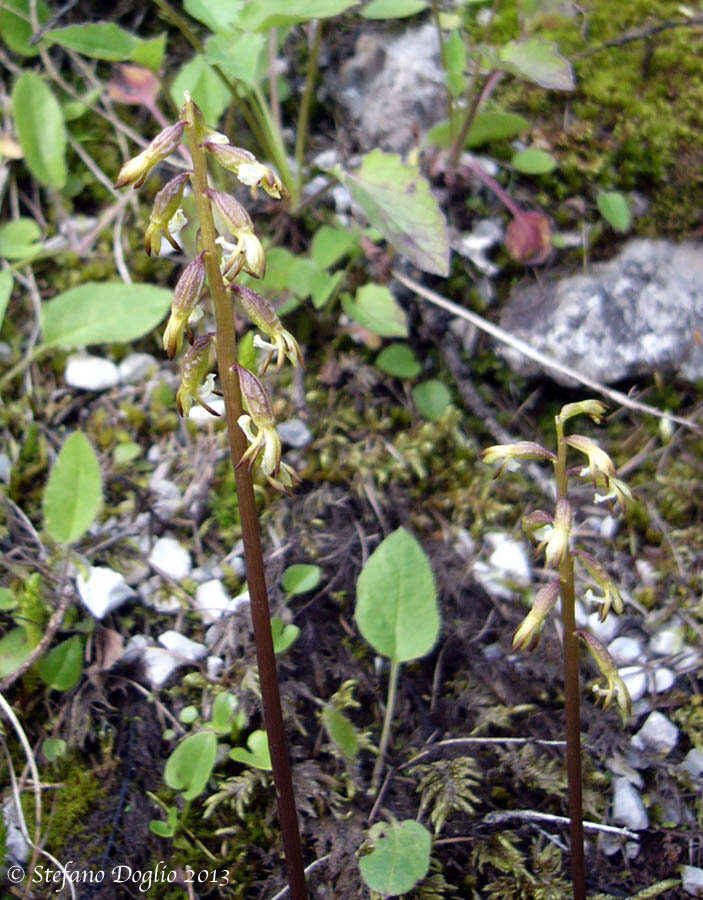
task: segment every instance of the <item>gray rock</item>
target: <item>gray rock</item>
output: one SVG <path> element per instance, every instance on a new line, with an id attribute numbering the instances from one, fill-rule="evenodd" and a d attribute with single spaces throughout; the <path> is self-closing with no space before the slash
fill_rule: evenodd
<path id="1" fill-rule="evenodd" d="M 80 571 L 76 579 L 78 592 L 81 600 L 84 605 L 94 617 L 101 620 L 109 613 L 118 608 L 130 599 L 136 595 L 126 582 L 123 575 L 107 567 L 91 567 L 85 577 Z"/>
<path id="2" fill-rule="evenodd" d="M 2 816 L 5 828 L 5 857 L 0 856 L 0 865 L 7 861 L 16 864 L 24 864 L 29 858 L 30 848 L 22 832 L 16 805 L 13 797 L 8 797 L 2 805 Z"/>
<path id="3" fill-rule="evenodd" d="M 627 778 L 614 778 L 613 787 L 613 803 L 612 820 L 614 824 L 636 831 L 647 829 L 649 824 L 648 815 L 638 790 Z"/>
<path id="4" fill-rule="evenodd" d="M 680 765 L 686 771 L 695 778 L 700 778 L 703 774 L 703 752 L 697 749 L 693 748 L 688 753 Z"/>
<path id="5" fill-rule="evenodd" d="M 155 496 L 153 503 L 153 509 L 160 518 L 167 520 L 176 514 L 182 506 L 183 500 L 180 489 L 176 483 L 167 479 L 152 477 L 149 483 L 149 487 L 151 491 Z"/>
<path id="6" fill-rule="evenodd" d="M 173 537 L 162 537 L 156 541 L 148 558 L 149 563 L 157 569 L 175 580 L 179 581 L 188 576 L 192 567 L 191 557 L 188 551 Z"/>
<path id="7" fill-rule="evenodd" d="M 666 755 L 673 750 L 677 743 L 679 735 L 679 729 L 668 718 L 658 711 L 654 711 L 647 718 L 639 731 L 631 740 L 632 746 L 639 750 L 648 749 L 662 755 Z"/>
<path id="8" fill-rule="evenodd" d="M 653 687 L 654 693 L 662 693 L 671 689 L 676 679 L 675 673 L 670 669 L 666 667 L 658 667 L 653 674 Z"/>
<path id="9" fill-rule="evenodd" d="M 9 483 L 11 475 L 12 465 L 11 461 L 8 455 L 4 453 L 0 453 L 0 481 L 8 485 Z"/>
<path id="10" fill-rule="evenodd" d="M 609 644 L 614 638 L 619 627 L 618 617 L 611 612 L 604 621 L 601 621 L 599 613 L 595 612 L 588 615 L 587 626 L 589 631 L 599 640 L 605 645 Z"/>
<path id="11" fill-rule="evenodd" d="M 647 684 L 647 678 L 642 666 L 627 666 L 618 669 L 618 673 L 624 682 L 633 703 L 641 699 L 645 695 Z"/>
<path id="12" fill-rule="evenodd" d="M 431 22 L 418 27 L 409 28 L 401 35 L 389 38 L 366 31 L 358 38 L 354 55 L 342 67 L 339 83 L 336 87 L 337 98 L 358 123 L 358 139 L 363 150 L 379 147 L 387 151 L 405 153 L 416 141 L 416 130 L 424 131 L 446 117 L 446 91 L 436 28 Z"/>
<path id="13" fill-rule="evenodd" d="M 249 599 L 248 593 L 232 599 L 225 590 L 222 582 L 217 579 L 211 579 L 199 585 L 197 589 L 193 604 L 198 611 L 204 623 L 209 624 L 214 622 L 224 615 L 233 612 Z"/>
<path id="14" fill-rule="evenodd" d="M 703 379 L 703 349 L 692 337 L 703 316 L 703 253 L 700 245 L 692 242 L 677 244 L 662 240 L 635 239 L 628 242 L 617 257 L 610 261 L 592 266 L 589 272 L 517 287 L 512 293 L 501 318 L 501 326 L 538 350 L 578 372 L 605 383 L 651 374 L 655 371 L 674 371 L 683 379 L 693 382 Z M 536 375 L 541 371 L 538 365 L 512 349 L 503 347 L 500 351 L 515 371 L 525 375 Z M 564 385 L 573 381 L 550 371 L 546 373 Z"/>
<path id="15" fill-rule="evenodd" d="M 156 359 L 152 355 L 144 353 L 132 353 L 127 356 L 119 363 L 118 368 L 121 384 L 128 384 L 136 383 L 145 379 L 150 372 L 156 370 L 159 364 Z"/>
<path id="16" fill-rule="evenodd" d="M 682 865 L 681 870 L 682 886 L 684 891 L 694 897 L 703 898 L 703 869 L 701 868 L 688 865 Z"/>
<path id="17" fill-rule="evenodd" d="M 664 656 L 668 656 L 678 653 L 683 649 L 685 633 L 683 622 L 677 617 L 673 617 L 668 623 L 666 627 L 658 629 L 649 642 L 649 651 L 653 654 Z"/>
<path id="18" fill-rule="evenodd" d="M 71 387 L 83 390 L 99 392 L 110 389 L 118 385 L 120 381 L 119 369 L 114 362 L 103 358 L 81 353 L 72 355 L 68 358 L 64 375 L 65 383 Z"/>
<path id="19" fill-rule="evenodd" d="M 607 647 L 608 651 L 617 665 L 628 665 L 644 659 L 642 646 L 638 640 L 625 636 L 615 638 Z"/>

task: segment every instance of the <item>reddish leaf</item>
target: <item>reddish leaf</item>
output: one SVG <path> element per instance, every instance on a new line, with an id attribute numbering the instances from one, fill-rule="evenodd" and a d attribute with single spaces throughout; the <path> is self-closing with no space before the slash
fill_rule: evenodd
<path id="1" fill-rule="evenodd" d="M 159 80 L 155 74 L 148 69 L 130 64 L 118 65 L 118 73 L 108 84 L 108 96 L 114 101 L 132 105 L 142 105 L 148 109 L 152 109 L 161 86 Z"/>
<path id="2" fill-rule="evenodd" d="M 533 211 L 516 215 L 507 228 L 505 244 L 509 254 L 513 260 L 526 264 L 536 265 L 544 263 L 549 257 L 552 249 L 551 238 L 551 227 L 548 219 L 542 213 Z"/>

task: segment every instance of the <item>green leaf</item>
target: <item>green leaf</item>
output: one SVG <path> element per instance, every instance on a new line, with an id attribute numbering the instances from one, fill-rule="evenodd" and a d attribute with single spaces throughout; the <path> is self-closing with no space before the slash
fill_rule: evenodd
<path id="1" fill-rule="evenodd" d="M 47 738 L 42 742 L 41 749 L 43 754 L 47 760 L 51 763 L 64 756 L 65 756 L 67 749 L 67 744 L 65 740 L 53 738 Z"/>
<path id="2" fill-rule="evenodd" d="M 334 706 L 326 705 L 322 713 L 322 721 L 331 740 L 342 752 L 349 761 L 354 759 L 359 749 L 359 740 L 355 729 L 347 717 Z"/>
<path id="3" fill-rule="evenodd" d="M 280 654 L 286 651 L 297 639 L 300 633 L 300 628 L 293 624 L 285 624 L 279 617 L 272 617 L 271 622 L 272 639 L 275 654 Z"/>
<path id="4" fill-rule="evenodd" d="M 213 704 L 211 720 L 210 725 L 217 734 L 226 735 L 230 733 L 235 723 L 235 717 L 239 704 L 237 697 L 229 692 L 225 691 L 218 694 Z"/>
<path id="5" fill-rule="evenodd" d="M 344 311 L 355 321 L 374 334 L 385 337 L 406 337 L 409 333 L 405 314 L 387 287 L 375 284 L 367 284 L 358 289 L 356 296 L 353 300 L 349 297 L 343 297 L 342 304 Z"/>
<path id="6" fill-rule="evenodd" d="M 200 715 L 198 707 L 193 705 L 189 705 L 183 708 L 182 708 L 178 716 L 179 721 L 183 724 L 192 724 Z"/>
<path id="7" fill-rule="evenodd" d="M 530 126 L 529 122 L 521 116 L 497 110 L 481 110 L 475 116 L 466 138 L 464 146 L 473 149 L 495 141 L 513 138 L 528 130 Z M 450 123 L 445 121 L 433 127 L 427 135 L 426 139 L 428 143 L 441 147 L 448 147 L 451 141 Z"/>
<path id="8" fill-rule="evenodd" d="M 140 457 L 142 452 L 141 445 L 135 442 L 125 442 L 117 445 L 113 451 L 113 458 L 116 465 L 124 466 L 132 462 Z"/>
<path id="9" fill-rule="evenodd" d="M 151 820 L 149 823 L 149 830 L 154 834 L 160 837 L 169 838 L 174 836 L 176 832 L 178 824 L 178 815 L 175 807 L 168 807 L 167 821 L 157 820 Z"/>
<path id="10" fill-rule="evenodd" d="M 37 666 L 38 673 L 42 679 L 50 688 L 61 691 L 68 691 L 76 685 L 83 671 L 83 643 L 79 635 L 74 636 L 56 646 L 41 658 Z"/>
<path id="11" fill-rule="evenodd" d="M 0 588 L 0 611 L 9 611 L 16 608 L 18 604 L 18 600 L 13 591 L 8 588 Z"/>
<path id="12" fill-rule="evenodd" d="M 371 2 L 364 6 L 360 13 L 362 17 L 369 19 L 398 19 L 408 17 L 414 15 L 427 9 L 429 4 L 423 0 L 371 0 Z"/>
<path id="13" fill-rule="evenodd" d="M 39 47 L 30 43 L 33 33 L 30 23 L 29 0 L 6 0 L 0 6 L 0 36 L 9 49 L 22 56 L 33 57 L 39 55 Z M 37 0 L 36 9 L 38 23 L 40 27 L 46 24 L 51 16 L 51 12 L 44 0 Z"/>
<path id="14" fill-rule="evenodd" d="M 248 32 L 235 35 L 214 35 L 207 39 L 204 50 L 205 60 L 211 65 L 218 65 L 229 78 L 241 81 L 250 86 L 258 84 L 266 73 L 266 37 L 262 34 Z"/>
<path id="15" fill-rule="evenodd" d="M 13 285 L 13 278 L 11 272 L 3 269 L 0 273 L 0 328 L 1 330 L 5 315 L 11 296 Z"/>
<path id="16" fill-rule="evenodd" d="M 398 822 L 394 820 L 388 823 L 378 822 L 369 831 L 369 836 L 374 844 L 374 851 L 358 860 L 362 876 L 368 887 L 385 897 L 396 896 L 409 892 L 428 873 L 432 838 L 430 832 L 419 823 L 413 820 Z"/>
<path id="17" fill-rule="evenodd" d="M 310 290 L 312 302 L 315 309 L 319 309 L 326 305 L 329 301 L 337 292 L 345 278 L 345 271 L 340 269 L 331 274 L 325 271 L 320 271 L 315 274 L 311 280 L 310 285 Z"/>
<path id="18" fill-rule="evenodd" d="M 358 0 L 250 0 L 245 7 L 238 23 L 241 28 L 246 31 L 267 31 L 271 28 L 337 16 L 351 7 L 357 5 Z"/>
<path id="19" fill-rule="evenodd" d="M 28 641 L 26 630 L 21 627 L 16 627 L 7 632 L 0 640 L 0 679 L 13 673 L 22 665 L 33 650 Z"/>
<path id="20" fill-rule="evenodd" d="M 383 349 L 376 358 L 375 365 L 382 371 L 392 376 L 409 379 L 416 377 L 421 372 L 422 367 L 412 350 L 408 345 L 401 343 L 394 343 Z"/>
<path id="21" fill-rule="evenodd" d="M 444 383 L 436 379 L 430 379 L 415 386 L 412 391 L 413 399 L 419 413 L 426 419 L 430 421 L 440 421 L 451 401 L 451 393 Z"/>
<path id="22" fill-rule="evenodd" d="M 320 270 L 313 260 L 305 257 L 296 257 L 287 272 L 287 287 L 297 298 L 304 299 L 310 295 L 314 279 L 318 275 Z"/>
<path id="23" fill-rule="evenodd" d="M 509 41 L 500 48 L 498 54 L 500 62 L 505 69 L 539 85 L 544 88 L 569 91 L 575 89 L 575 82 L 571 65 L 559 52 L 555 44 L 546 42 L 539 38 L 533 37 L 523 41 Z"/>
<path id="24" fill-rule="evenodd" d="M 466 69 L 467 59 L 466 48 L 459 29 L 454 29 L 445 42 L 444 49 L 445 63 L 447 71 L 457 74 L 462 75 Z"/>
<path id="25" fill-rule="evenodd" d="M 632 223 L 632 219 L 627 199 L 622 193 L 614 191 L 600 191 L 597 196 L 597 205 L 601 214 L 611 226 L 614 230 L 622 232 L 628 231 L 631 227 Z"/>
<path id="26" fill-rule="evenodd" d="M 217 738 L 213 730 L 204 730 L 188 736 L 178 745 L 168 758 L 164 771 L 164 779 L 170 788 L 181 791 L 185 800 L 192 800 L 202 793 L 208 782 L 216 761 Z"/>
<path id="27" fill-rule="evenodd" d="M 45 35 L 46 39 L 90 58 L 108 61 L 127 61 L 142 41 L 138 38 L 113 23 L 84 23 L 84 24 L 49 30 Z"/>
<path id="28" fill-rule="evenodd" d="M 357 237 L 353 232 L 322 225 L 316 232 L 312 240 L 310 251 L 310 255 L 320 269 L 328 269 L 346 256 L 358 245 Z"/>
<path id="29" fill-rule="evenodd" d="M 67 544 L 75 542 L 85 533 L 95 519 L 102 503 L 102 482 L 98 460 L 91 444 L 82 432 L 76 431 L 67 438 L 53 466 L 43 497 L 43 510 L 46 529 L 55 542 Z"/>
<path id="30" fill-rule="evenodd" d="M 36 73 L 30 71 L 20 75 L 12 92 L 13 115 L 18 137 L 27 167 L 42 185 L 58 189 L 65 185 L 67 177 L 65 157 L 66 136 L 63 117 L 60 106 L 50 89 Z"/>
<path id="31" fill-rule="evenodd" d="M 150 332 L 163 319 L 171 304 L 172 292 L 167 289 L 148 284 L 126 284 L 122 282 L 88 282 L 60 294 L 41 308 L 41 323 L 45 346 L 69 349 L 97 343 L 130 342 Z"/>
<path id="32" fill-rule="evenodd" d="M 33 219 L 22 217 L 8 222 L 0 227 L 0 257 L 16 260 L 27 259 L 39 253 L 42 249 L 39 241 L 41 237 L 41 230 L 39 226 Z M 10 283 L 12 278 L 9 272 L 4 274 L 10 275 Z"/>
<path id="33" fill-rule="evenodd" d="M 234 748 L 230 751 L 229 756 L 234 761 L 247 765 L 266 770 L 271 770 L 272 767 L 266 732 L 262 730 L 256 730 L 251 733 L 248 739 L 247 744 L 248 749 L 238 747 Z"/>
<path id="34" fill-rule="evenodd" d="M 130 60 L 135 64 L 149 69 L 153 72 L 158 72 L 162 65 L 166 51 L 167 39 L 167 31 L 149 40 L 140 40 L 138 44 L 131 54 Z"/>
<path id="35" fill-rule="evenodd" d="M 415 168 L 404 163 L 398 155 L 385 153 L 377 149 L 364 156 L 361 168 L 353 174 L 337 168 L 334 173 L 348 188 L 355 202 L 362 208 L 368 219 L 396 249 L 422 270 L 443 276 L 449 274 L 449 244 L 445 220 L 427 182 Z"/>
<path id="36" fill-rule="evenodd" d="M 229 104 L 231 99 L 229 90 L 202 55 L 196 54 L 193 58 L 183 65 L 173 82 L 170 89 L 170 94 L 176 106 L 180 108 L 184 101 L 184 92 L 189 91 L 192 98 L 202 111 L 205 121 L 208 125 L 215 126 Z"/>
<path id="37" fill-rule="evenodd" d="M 316 588 L 321 581 L 322 571 L 320 567 L 316 565 L 306 564 L 293 564 L 284 571 L 281 579 L 281 583 L 284 590 L 289 598 L 299 594 L 310 592 Z"/>
<path id="38" fill-rule="evenodd" d="M 512 166 L 519 172 L 532 175 L 547 174 L 553 171 L 556 167 L 557 163 L 553 156 L 544 150 L 533 148 L 529 148 L 519 152 L 514 155 L 511 161 Z"/>
<path id="39" fill-rule="evenodd" d="M 245 0 L 185 0 L 184 7 L 188 14 L 208 27 L 209 30 L 215 33 L 228 30 L 230 26 L 236 24 L 240 16 L 241 11 L 245 4 Z"/>
<path id="40" fill-rule="evenodd" d="M 434 580 L 429 561 L 421 545 L 404 528 L 399 528 L 386 538 L 369 558 L 358 578 L 355 618 L 361 633 L 377 652 L 388 657 L 396 663 L 422 657 L 433 648 L 439 632 L 439 615 Z"/>

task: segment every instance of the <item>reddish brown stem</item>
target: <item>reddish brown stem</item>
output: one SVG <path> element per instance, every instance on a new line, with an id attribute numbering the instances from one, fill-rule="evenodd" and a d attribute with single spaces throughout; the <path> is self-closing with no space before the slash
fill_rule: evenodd
<path id="1" fill-rule="evenodd" d="M 270 616 L 259 528 L 251 472 L 248 466 L 236 467 L 247 447 L 247 440 L 236 422 L 243 412 L 239 380 L 236 369 L 236 341 L 232 303 L 221 277 L 215 246 L 215 230 L 210 202 L 205 192 L 208 187 L 206 161 L 201 145 L 202 138 L 191 104 L 186 133 L 193 164 L 192 184 L 197 206 L 208 281 L 215 310 L 217 333 L 218 370 L 225 403 L 227 431 L 232 462 L 234 467 L 242 531 L 264 717 L 271 757 L 291 900 L 308 900 L 295 800 L 283 721 L 276 664 L 270 624 Z"/>

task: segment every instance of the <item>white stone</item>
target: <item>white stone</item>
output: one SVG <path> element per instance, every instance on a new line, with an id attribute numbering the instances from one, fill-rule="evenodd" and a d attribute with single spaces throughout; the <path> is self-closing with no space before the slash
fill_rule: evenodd
<path id="1" fill-rule="evenodd" d="M 159 647 L 152 646 L 144 648 L 140 655 L 144 665 L 146 678 L 153 687 L 161 687 L 178 668 L 185 663 L 167 650 Z"/>
<path id="2" fill-rule="evenodd" d="M 167 519 L 175 515 L 180 509 L 182 505 L 182 499 L 181 492 L 178 486 L 175 482 L 166 479 L 156 478 L 152 478 L 149 483 L 149 487 L 151 491 L 155 496 L 153 507 L 158 516 L 164 519 Z"/>
<path id="3" fill-rule="evenodd" d="M 623 636 L 615 639 L 607 646 L 608 651 L 617 665 L 620 666 L 631 664 L 644 659 L 642 646 L 640 642 L 630 637 Z"/>
<path id="4" fill-rule="evenodd" d="M 588 616 L 587 627 L 592 634 L 605 645 L 609 644 L 614 638 L 617 632 L 619 626 L 618 617 L 610 613 L 602 622 L 598 613 L 593 613 Z"/>
<path id="5" fill-rule="evenodd" d="M 700 778 L 703 774 L 703 752 L 697 749 L 693 748 L 687 754 L 681 764 L 681 768 L 688 772 L 691 775 L 696 778 Z"/>
<path id="6" fill-rule="evenodd" d="M 77 589 L 82 602 L 95 618 L 102 619 L 109 613 L 118 608 L 135 595 L 133 591 L 126 582 L 123 575 L 107 567 L 91 567 L 88 572 L 87 579 L 80 571 L 77 576 Z"/>
<path id="7" fill-rule="evenodd" d="M 647 678 L 643 668 L 640 666 L 629 666 L 618 669 L 618 673 L 623 680 L 633 703 L 641 699 L 645 695 L 647 684 Z"/>
<path id="8" fill-rule="evenodd" d="M 614 824 L 633 830 L 643 830 L 648 828 L 649 822 L 648 816 L 639 792 L 627 778 L 616 778 L 613 783 L 613 803 L 612 820 Z"/>
<path id="9" fill-rule="evenodd" d="M 28 860 L 30 848 L 22 832 L 16 804 L 13 797 L 8 797 L 2 805 L 2 817 L 5 828 L 5 857 L 0 856 L 0 866 L 8 863 L 23 864 Z"/>
<path id="10" fill-rule="evenodd" d="M 110 360 L 86 354 L 74 354 L 68 358 L 64 375 L 65 383 L 71 387 L 84 390 L 97 392 L 107 390 L 118 385 L 120 381 L 119 368 Z"/>
<path id="11" fill-rule="evenodd" d="M 175 538 L 166 536 L 161 538 L 156 541 L 148 558 L 149 563 L 160 572 L 177 581 L 184 579 L 189 575 L 192 565 L 190 554 Z"/>
<path id="12" fill-rule="evenodd" d="M 674 672 L 670 669 L 665 667 L 658 667 L 653 674 L 653 688 L 655 693 L 661 693 L 667 691 L 673 686 L 676 677 Z"/>
<path id="13" fill-rule="evenodd" d="M 198 586 L 193 604 L 198 611 L 204 623 L 210 624 L 216 621 L 224 615 L 233 613 L 242 605 L 249 602 L 249 593 L 245 592 L 231 599 L 218 579 L 211 579 Z"/>
<path id="14" fill-rule="evenodd" d="M 122 384 L 130 384 L 139 382 L 144 380 L 150 372 L 158 368 L 158 362 L 152 355 L 144 353 L 132 353 L 127 356 L 119 363 L 118 368 L 120 380 Z"/>
<path id="15" fill-rule="evenodd" d="M 674 667 L 677 672 L 684 673 L 696 670 L 700 667 L 701 657 L 698 650 L 689 646 L 684 645 L 679 656 L 675 660 Z"/>
<path id="16" fill-rule="evenodd" d="M 646 586 L 653 586 L 660 577 L 654 566 L 647 560 L 643 559 L 637 559 L 635 562 L 635 567 L 642 583 Z"/>
<path id="17" fill-rule="evenodd" d="M 489 558 L 489 564 L 496 572 L 501 577 L 525 586 L 529 584 L 531 579 L 531 567 L 525 544 L 519 541 L 515 541 L 500 533 L 493 533 L 485 536 L 487 540 L 494 548 Z"/>
<path id="18" fill-rule="evenodd" d="M 610 515 L 606 515 L 602 520 L 599 528 L 600 536 L 605 540 L 612 540 L 618 532 L 620 525 L 620 523 L 618 519 Z"/>
<path id="19" fill-rule="evenodd" d="M 681 870 L 682 886 L 684 891 L 694 897 L 703 898 L 703 869 L 701 868 L 688 865 L 682 865 Z"/>
<path id="20" fill-rule="evenodd" d="M 277 425 L 276 429 L 282 442 L 293 448 L 302 448 L 311 442 L 312 438 L 312 434 L 306 424 L 300 419 L 293 419 L 281 422 Z"/>
<path id="21" fill-rule="evenodd" d="M 206 665 L 206 673 L 209 679 L 214 679 L 218 678 L 224 666 L 224 660 L 218 656 L 207 656 Z"/>
<path id="22" fill-rule="evenodd" d="M 158 639 L 160 644 L 184 662 L 194 663 L 204 658 L 207 654 L 207 648 L 202 644 L 194 641 L 173 630 L 169 630 L 160 635 Z"/>
<path id="23" fill-rule="evenodd" d="M 684 626 L 680 619 L 674 617 L 668 622 L 666 627 L 659 629 L 651 639 L 649 643 L 649 649 L 652 654 L 667 656 L 681 652 L 684 645 Z"/>
<path id="24" fill-rule="evenodd" d="M 4 453 L 0 453 L 0 481 L 6 484 L 9 484 L 12 466 L 11 461 L 8 455 Z"/>
<path id="25" fill-rule="evenodd" d="M 224 421 L 225 409 L 224 399 L 216 396 L 206 398 L 205 401 L 211 409 L 213 409 L 218 415 L 214 416 L 198 404 L 193 405 L 188 415 L 188 419 L 198 425 L 213 424 Z"/>
<path id="26" fill-rule="evenodd" d="M 647 718 L 639 731 L 631 739 L 632 746 L 639 750 L 648 749 L 662 755 L 666 755 L 673 750 L 677 743 L 679 735 L 679 729 L 663 714 L 655 710 Z"/>

